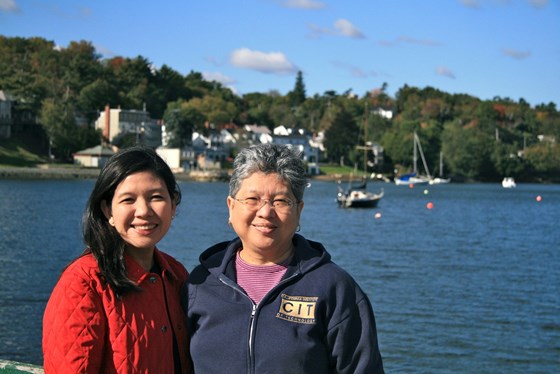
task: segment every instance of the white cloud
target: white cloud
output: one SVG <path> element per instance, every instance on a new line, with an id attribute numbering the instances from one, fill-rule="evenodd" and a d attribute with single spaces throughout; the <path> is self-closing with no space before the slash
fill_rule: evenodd
<path id="1" fill-rule="evenodd" d="M 282 2 L 283 6 L 288 8 L 309 9 L 320 9 L 325 7 L 325 4 L 319 1 L 309 0 L 286 0 Z"/>
<path id="2" fill-rule="evenodd" d="M 237 81 L 236 80 L 232 78 L 227 76 L 220 72 L 202 72 L 203 79 L 210 82 L 215 81 L 220 83 L 225 87 L 229 88 L 233 93 L 237 95 L 238 93 L 236 87 L 233 85 L 237 83 Z"/>
<path id="3" fill-rule="evenodd" d="M 334 29 L 323 28 L 314 24 L 309 24 L 308 27 L 312 32 L 310 36 L 312 38 L 317 38 L 321 35 L 339 35 L 347 37 L 360 39 L 365 38 L 364 34 L 349 21 L 345 19 L 339 19 L 334 22 Z"/>
<path id="4" fill-rule="evenodd" d="M 507 48 L 504 48 L 502 51 L 505 55 L 511 57 L 515 59 L 524 59 L 530 56 L 531 55 L 530 51 L 520 51 Z"/>
<path id="5" fill-rule="evenodd" d="M 334 22 L 336 23 L 334 24 L 335 28 L 341 35 L 353 38 L 363 38 L 365 37 L 361 31 L 355 27 L 352 23 L 345 19 L 340 19 Z"/>
<path id="6" fill-rule="evenodd" d="M 263 73 L 280 74 L 290 74 L 296 72 L 297 70 L 296 66 L 281 52 L 269 52 L 267 53 L 259 51 L 254 51 L 247 48 L 242 48 L 232 51 L 230 58 L 230 63 L 234 66 L 259 71 Z"/>
<path id="7" fill-rule="evenodd" d="M 237 83 L 234 79 L 227 76 L 220 72 L 203 72 L 202 75 L 205 80 L 210 81 L 215 81 L 224 84 L 225 86 Z"/>
<path id="8" fill-rule="evenodd" d="M 15 0 L 0 0 L 0 11 L 11 12 L 18 12 L 19 10 L 19 8 L 16 3 Z"/>
<path id="9" fill-rule="evenodd" d="M 454 79 L 456 78 L 455 74 L 448 68 L 443 66 L 440 66 L 436 68 L 436 74 L 442 76 Z"/>

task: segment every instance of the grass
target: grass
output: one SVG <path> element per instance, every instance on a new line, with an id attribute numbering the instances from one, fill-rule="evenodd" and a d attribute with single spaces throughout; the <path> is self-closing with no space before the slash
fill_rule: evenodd
<path id="1" fill-rule="evenodd" d="M 364 171 L 354 169 L 353 167 L 345 166 L 334 165 L 322 164 L 320 167 L 321 172 L 328 175 L 351 175 L 351 174 L 358 178 L 365 175 Z"/>
<path id="2" fill-rule="evenodd" d="M 46 159 L 28 150 L 24 143 L 20 141 L 12 139 L 0 141 L 0 167 L 32 167 L 46 162 Z"/>

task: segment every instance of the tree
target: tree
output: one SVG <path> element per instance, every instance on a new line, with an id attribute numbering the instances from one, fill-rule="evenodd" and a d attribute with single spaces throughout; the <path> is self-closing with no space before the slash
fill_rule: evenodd
<path id="1" fill-rule="evenodd" d="M 306 92 L 301 71 L 298 71 L 295 84 L 293 91 L 288 93 L 289 104 L 293 107 L 297 107 L 301 105 L 305 102 L 306 98 Z"/>
<path id="2" fill-rule="evenodd" d="M 359 129 L 353 116 L 346 111 L 342 106 L 337 114 L 331 126 L 325 133 L 325 145 L 328 151 L 328 157 L 331 162 L 339 162 L 347 157 L 351 162 L 355 162 L 354 155 L 354 151 L 359 135 Z"/>

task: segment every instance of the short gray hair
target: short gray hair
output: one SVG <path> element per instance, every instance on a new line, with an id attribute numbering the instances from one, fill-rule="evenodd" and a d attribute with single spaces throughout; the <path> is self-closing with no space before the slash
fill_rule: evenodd
<path id="1" fill-rule="evenodd" d="M 241 186 L 242 182 L 256 172 L 261 172 L 267 174 L 277 174 L 283 180 L 287 182 L 298 202 L 303 199 L 304 191 L 308 182 L 304 162 L 302 158 L 302 153 L 297 151 L 288 145 L 282 145 L 266 143 L 255 145 L 242 149 L 236 157 L 233 164 L 233 173 L 229 183 L 229 196 L 235 197 Z"/>

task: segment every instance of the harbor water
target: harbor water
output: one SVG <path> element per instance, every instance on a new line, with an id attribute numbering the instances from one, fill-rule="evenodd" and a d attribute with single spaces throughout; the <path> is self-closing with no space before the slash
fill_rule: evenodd
<path id="1" fill-rule="evenodd" d="M 384 188 L 385 195 L 376 209 L 340 209 L 335 202 L 337 183 L 312 180 L 306 193 L 300 233 L 325 245 L 335 261 L 349 272 L 369 295 L 375 311 L 381 352 L 387 373 L 560 373 L 560 185 L 519 184 L 516 189 L 503 189 L 500 184 L 453 184 L 410 188 L 383 183 L 369 184 L 372 193 Z M 41 330 L 44 307 L 63 267 L 83 250 L 80 232 L 81 215 L 94 180 L 0 180 L 0 359 L 41 364 Z M 159 246 L 192 269 L 197 263 L 200 252 L 217 241 L 228 240 L 234 235 L 227 223 L 228 215 L 225 201 L 228 189 L 227 183 L 181 182 L 183 200 L 169 233 Z"/>

